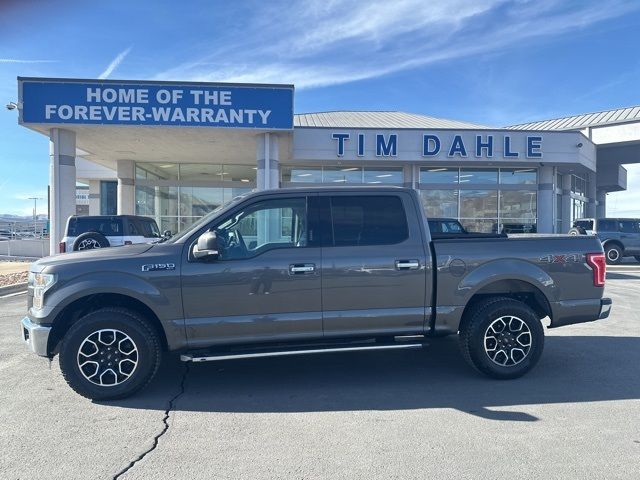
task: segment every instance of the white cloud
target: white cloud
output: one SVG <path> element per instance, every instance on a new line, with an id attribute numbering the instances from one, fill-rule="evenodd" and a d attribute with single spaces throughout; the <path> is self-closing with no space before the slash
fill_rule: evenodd
<path id="1" fill-rule="evenodd" d="M 550 0 L 434 0 L 427 2 L 423 0 L 376 0 L 364 3 L 356 0 L 314 0 L 287 5 L 277 2 L 268 2 L 255 7 L 255 16 L 247 19 L 248 24 L 240 36 L 224 37 L 232 33 L 216 32 L 220 37 L 208 51 L 202 51 L 180 65 L 157 74 L 157 79 L 189 79 L 199 81 L 293 83 L 299 88 L 310 88 L 344 83 L 376 77 L 441 61 L 465 56 L 505 50 L 519 43 L 575 31 L 597 22 L 617 17 L 640 7 L 639 3 L 626 0 L 612 0 L 590 3 L 582 1 Z"/>
<path id="2" fill-rule="evenodd" d="M 38 59 L 33 60 L 27 59 L 5 58 L 0 58 L 0 63 L 26 64 L 39 63 L 54 63 L 57 61 L 53 60 L 36 60 Z"/>
<path id="3" fill-rule="evenodd" d="M 132 48 L 132 45 L 118 54 L 107 67 L 98 77 L 100 79 L 107 79 L 113 72 L 121 63 L 130 52 Z"/>

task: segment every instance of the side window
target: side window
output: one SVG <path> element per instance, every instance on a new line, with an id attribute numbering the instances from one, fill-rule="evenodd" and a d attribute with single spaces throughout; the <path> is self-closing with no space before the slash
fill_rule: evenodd
<path id="1" fill-rule="evenodd" d="M 461 233 L 462 229 L 460 224 L 456 222 L 447 222 L 447 226 L 448 232 L 455 233 Z"/>
<path id="2" fill-rule="evenodd" d="M 227 219 L 215 229 L 221 249 L 220 256 L 222 260 L 249 258 L 275 248 L 291 247 L 305 247 L 307 243 L 307 211 L 306 198 L 292 198 L 288 199 L 265 200 L 251 205 Z"/>
<path id="3" fill-rule="evenodd" d="M 598 231 L 605 232 L 613 232 L 618 230 L 618 226 L 616 221 L 615 220 L 611 220 L 601 219 L 603 220 L 598 220 Z"/>
<path id="4" fill-rule="evenodd" d="M 140 227 L 139 229 L 138 220 L 128 219 L 127 223 L 129 227 L 128 226 L 129 231 L 128 234 L 132 236 L 141 236 L 142 234 Z"/>
<path id="5" fill-rule="evenodd" d="M 396 196 L 384 195 L 386 196 L 337 196 L 331 197 L 331 212 L 333 236 L 333 246 L 339 246 L 390 245 L 400 243 L 408 238 L 408 225 L 401 199 Z"/>
<path id="6" fill-rule="evenodd" d="M 638 233 L 639 229 L 638 228 L 638 221 L 628 220 L 624 220 L 619 222 L 620 230 L 621 232 L 626 233 Z"/>
<path id="7" fill-rule="evenodd" d="M 442 224 L 438 221 L 428 221 L 429 229 L 431 233 L 441 233 L 442 231 L 442 227 L 441 229 Z"/>
<path id="8" fill-rule="evenodd" d="M 154 220 L 140 220 L 140 225 L 142 229 L 142 233 L 144 237 L 151 238 L 158 238 L 161 236 L 157 225 Z"/>

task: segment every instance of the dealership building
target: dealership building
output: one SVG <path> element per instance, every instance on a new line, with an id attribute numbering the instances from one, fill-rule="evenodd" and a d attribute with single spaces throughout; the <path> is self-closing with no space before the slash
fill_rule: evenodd
<path id="1" fill-rule="evenodd" d="M 386 111 L 341 111 L 294 114 L 294 86 L 288 85 L 19 78 L 19 123 L 50 138 L 50 224 L 52 253 L 63 235 L 67 217 L 76 213 L 76 185 L 88 185 L 88 207 L 82 211 L 93 215 L 136 214 L 155 218 L 162 230 L 178 231 L 237 195 L 251 190 L 314 185 L 395 185 L 409 187 L 418 191 L 428 217 L 457 217 L 470 231 L 566 233 L 575 217 L 605 217 L 607 192 L 626 190 L 626 164 L 640 162 L 640 106 L 499 128 L 409 113 Z"/>

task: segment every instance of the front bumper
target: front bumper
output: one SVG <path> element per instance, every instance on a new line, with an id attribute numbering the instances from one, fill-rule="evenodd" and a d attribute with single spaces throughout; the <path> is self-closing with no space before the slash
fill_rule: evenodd
<path id="1" fill-rule="evenodd" d="M 51 327 L 36 324 L 31 321 L 28 316 L 22 319 L 21 326 L 22 336 L 23 340 L 30 350 L 41 356 L 48 356 L 47 348 Z"/>

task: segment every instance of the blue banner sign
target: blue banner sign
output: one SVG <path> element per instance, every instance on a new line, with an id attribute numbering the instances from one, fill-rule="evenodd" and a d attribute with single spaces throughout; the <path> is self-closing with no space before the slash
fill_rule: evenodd
<path id="1" fill-rule="evenodd" d="M 271 86 L 208 84 L 141 83 L 55 81 L 43 79 L 19 79 L 22 105 L 21 123 L 60 124 L 198 126 L 211 127 L 271 129 L 293 129 L 293 86 Z"/>

